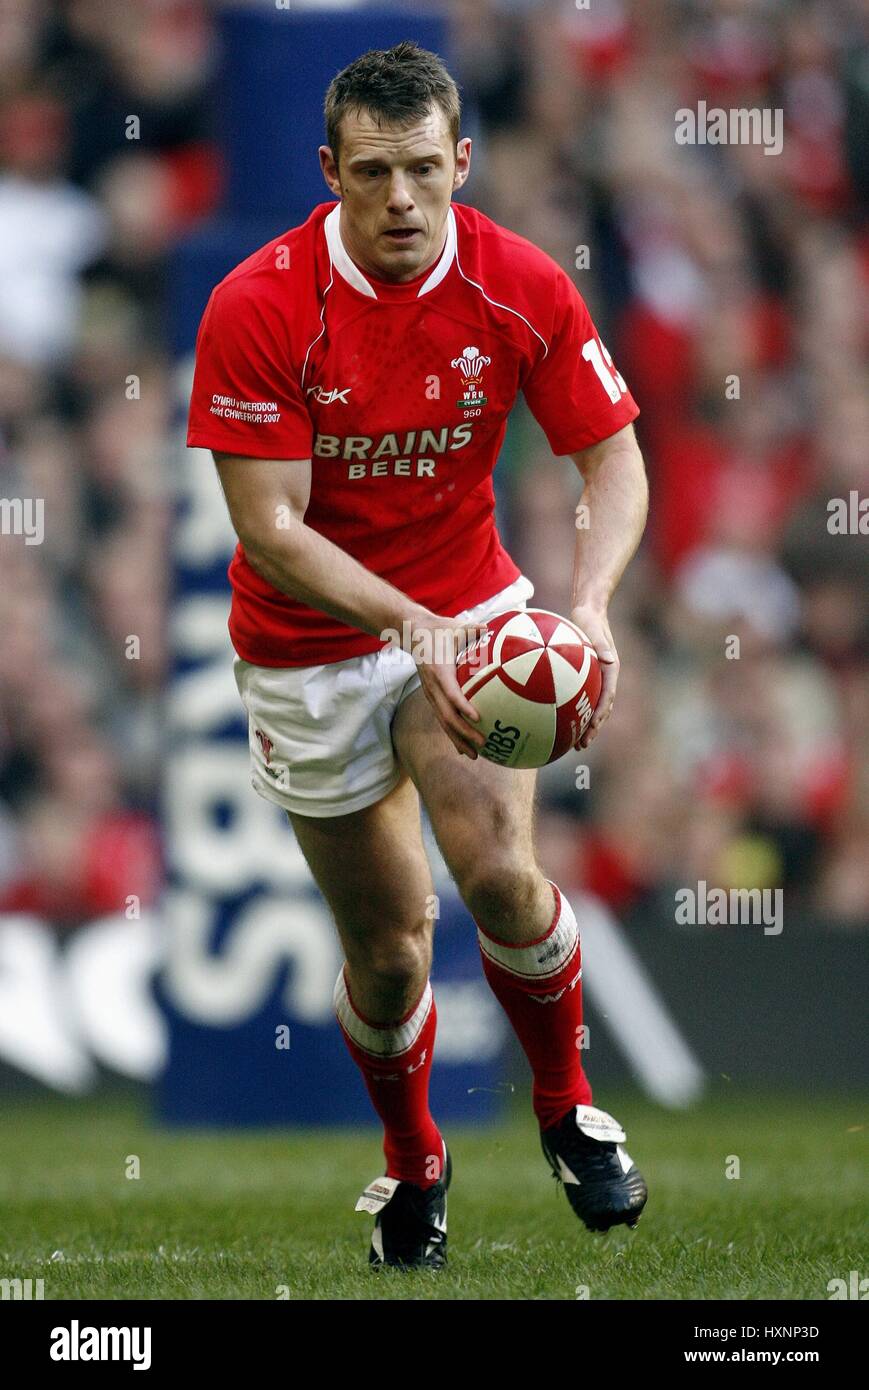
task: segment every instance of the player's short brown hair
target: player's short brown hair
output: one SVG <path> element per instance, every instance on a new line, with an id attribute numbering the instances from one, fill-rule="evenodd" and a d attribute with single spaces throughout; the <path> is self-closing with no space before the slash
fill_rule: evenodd
<path id="1" fill-rule="evenodd" d="M 453 145 L 459 141 L 461 105 L 458 87 L 438 55 L 422 48 L 413 41 L 403 41 L 386 50 L 371 50 L 359 57 L 334 77 L 327 91 L 324 106 L 326 140 L 337 164 L 339 155 L 340 124 L 346 113 L 366 110 L 376 121 L 403 127 L 411 125 L 425 116 L 435 102 L 446 116 Z"/>

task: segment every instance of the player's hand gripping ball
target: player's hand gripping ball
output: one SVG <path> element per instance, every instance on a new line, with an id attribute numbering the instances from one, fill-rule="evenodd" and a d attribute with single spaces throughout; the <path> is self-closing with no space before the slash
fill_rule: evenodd
<path id="1" fill-rule="evenodd" d="M 513 768 L 535 768 L 554 762 L 577 744 L 591 719 L 601 691 L 602 678 L 598 658 L 587 636 L 567 618 L 541 609 L 511 610 L 486 620 L 487 633 L 461 653 L 456 664 L 459 686 L 481 715 L 476 728 L 486 735 L 486 744 L 478 751 L 491 761 Z"/>

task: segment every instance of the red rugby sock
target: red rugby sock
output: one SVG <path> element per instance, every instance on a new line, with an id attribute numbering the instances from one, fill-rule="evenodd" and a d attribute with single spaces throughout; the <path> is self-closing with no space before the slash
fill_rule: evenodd
<path id="1" fill-rule="evenodd" d="M 580 1049 L 582 1034 L 581 953 L 577 924 L 571 906 L 552 883 L 555 902 L 553 918 L 547 932 L 534 942 L 516 945 L 494 939 L 478 926 L 478 937 L 486 978 L 508 1017 L 533 1070 L 533 1110 L 543 1128 L 558 1122 L 575 1104 L 591 1104 L 592 1092 L 582 1067 Z"/>
<path id="2" fill-rule="evenodd" d="M 360 1069 L 370 1098 L 384 1126 L 384 1151 L 386 1158 L 386 1175 L 424 1187 L 432 1186 L 442 1175 L 444 1150 L 442 1138 L 429 1110 L 428 1092 L 436 1029 L 436 1010 L 430 981 L 412 1010 L 398 1023 L 377 1024 L 365 1019 L 353 1005 L 343 968 L 337 980 L 334 998 L 335 1009 L 349 1052 Z"/>

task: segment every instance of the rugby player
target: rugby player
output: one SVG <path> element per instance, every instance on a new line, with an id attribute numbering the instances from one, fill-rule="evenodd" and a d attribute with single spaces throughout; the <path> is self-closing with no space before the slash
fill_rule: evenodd
<path id="1" fill-rule="evenodd" d="M 597 736 L 613 705 L 619 663 L 607 615 L 609 600 L 642 535 L 647 509 L 646 475 L 631 423 L 639 412 L 569 276 L 543 251 L 451 196 L 469 179 L 472 141 L 460 135 L 460 99 L 455 83 L 438 56 L 406 42 L 362 55 L 332 80 L 325 101 L 326 142 L 318 152 L 330 200 L 237 266 L 212 292 L 200 326 L 187 442 L 212 451 L 239 543 L 230 567 L 235 678 L 249 718 L 253 787 L 284 810 L 335 921 L 346 960 L 334 991 L 338 1022 L 384 1128 L 385 1168 L 357 1204 L 375 1217 L 369 1261 L 375 1265 L 442 1267 L 446 1258 L 446 1196 L 452 1164 L 427 1098 L 437 1025 L 430 981 L 433 883 L 421 833 L 420 802 L 478 933 L 483 969 L 528 1058 L 544 1154 L 578 1216 L 591 1231 L 636 1224 L 648 1193 L 616 1120 L 594 1105 L 577 1044 L 582 1018 L 580 942 L 571 904 L 537 865 L 534 844 L 535 771 L 505 769 L 478 755 L 484 740 L 456 679 L 455 654 L 493 614 L 527 604 L 534 587 L 502 545 L 494 520 L 493 472 L 510 412 L 521 390 L 556 456 L 570 457 L 583 478 L 588 525 L 576 531 L 570 617 L 590 636 L 603 666 L 602 694 L 580 746 Z"/>

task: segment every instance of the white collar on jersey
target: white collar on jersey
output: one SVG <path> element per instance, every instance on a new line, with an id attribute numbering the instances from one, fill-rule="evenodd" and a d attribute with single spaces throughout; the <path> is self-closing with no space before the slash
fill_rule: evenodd
<path id="1" fill-rule="evenodd" d="M 377 299 L 377 295 L 374 287 L 351 259 L 342 241 L 339 222 L 341 206 L 339 202 L 327 216 L 324 223 L 327 245 L 332 264 L 347 282 L 364 295 Z M 447 218 L 447 235 L 444 249 L 439 260 L 430 274 L 418 290 L 417 297 L 421 297 L 433 289 L 443 280 L 456 256 L 457 233 L 454 212 L 450 205 Z"/>

